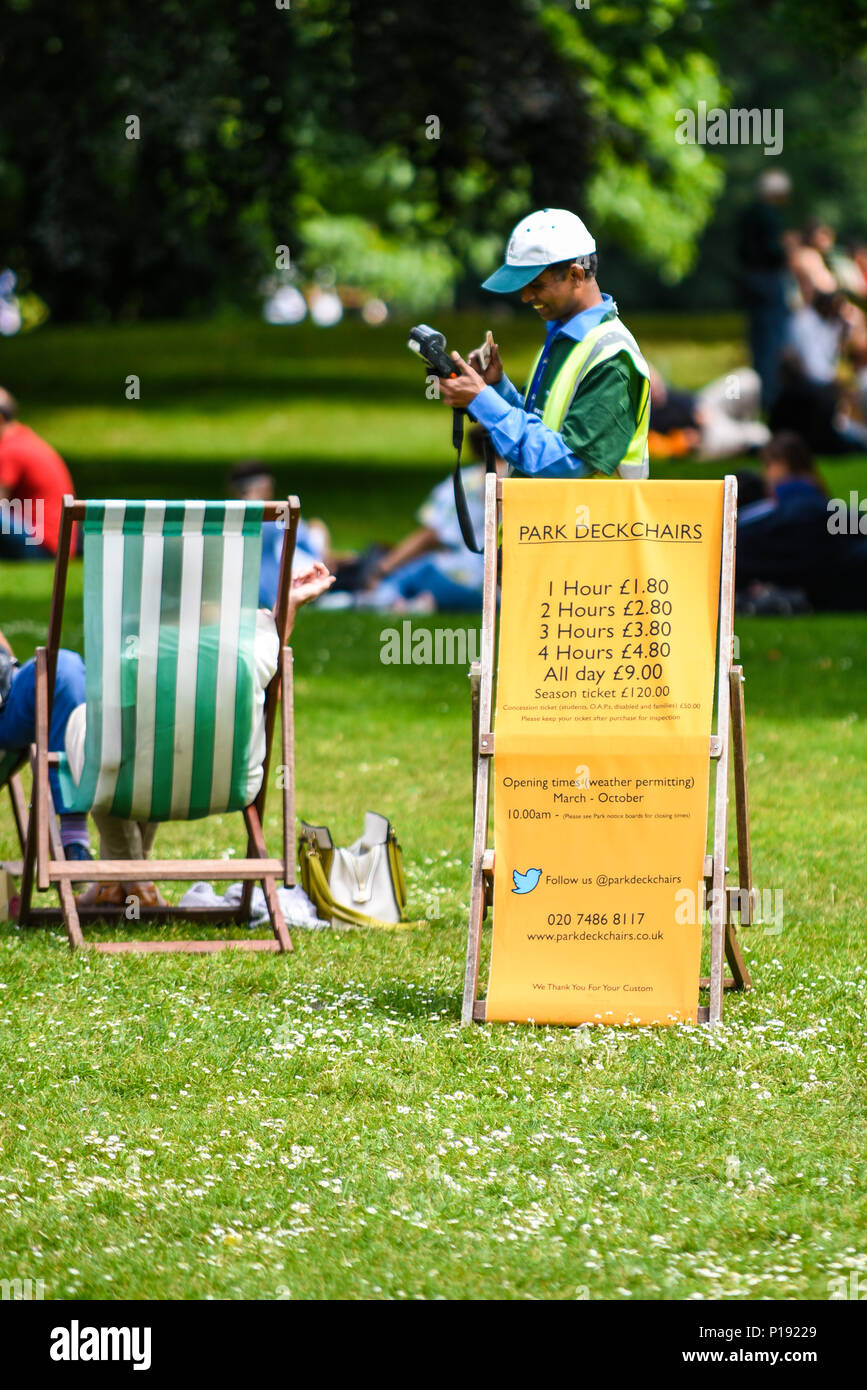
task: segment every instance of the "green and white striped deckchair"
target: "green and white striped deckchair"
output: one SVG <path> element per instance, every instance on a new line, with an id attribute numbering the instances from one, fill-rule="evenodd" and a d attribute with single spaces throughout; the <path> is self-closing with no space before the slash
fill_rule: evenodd
<path id="1" fill-rule="evenodd" d="M 81 865 L 50 857 L 47 824 L 51 817 L 48 766 L 56 758 L 65 801 L 71 811 L 95 811 L 141 822 L 187 820 L 235 811 L 244 815 L 248 838 L 247 858 L 230 860 L 93 861 L 86 873 L 92 882 L 204 878 L 245 880 L 239 910 L 141 908 L 141 915 L 247 921 L 254 881 L 262 883 L 276 940 L 129 941 L 98 944 L 102 950 L 213 950 L 227 946 L 292 950 L 275 887 L 275 877 L 294 884 L 291 651 L 286 645 L 292 556 L 300 508 L 296 497 L 281 503 L 230 501 L 75 501 L 64 499 L 48 644 L 36 652 L 36 878 L 39 889 L 83 876 Z M 86 713 L 84 768 L 76 785 L 63 755 L 48 755 L 47 732 L 73 522 L 83 522 Z M 278 595 L 273 614 L 281 647 L 278 673 L 267 688 L 263 713 L 255 700 L 257 613 L 263 520 L 284 520 L 285 530 Z M 282 686 L 284 824 L 280 858 L 267 856 L 262 821 L 278 690 Z M 65 912 L 71 945 L 82 944 L 79 930 Z"/>

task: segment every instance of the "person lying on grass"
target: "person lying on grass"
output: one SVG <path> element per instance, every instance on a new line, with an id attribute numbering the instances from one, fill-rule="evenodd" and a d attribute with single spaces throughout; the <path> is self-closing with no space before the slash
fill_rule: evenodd
<path id="1" fill-rule="evenodd" d="M 83 768 L 86 725 L 85 666 L 80 654 L 61 648 L 58 655 L 49 734 L 49 751 L 65 751 L 74 780 L 79 782 Z M 18 666 L 9 642 L 0 631 L 0 647 L 6 659 L 0 668 L 0 750 L 26 750 L 35 740 L 35 659 Z M 150 854 L 157 826 L 119 818 L 95 811 L 92 815 L 100 835 L 100 857 L 106 859 L 146 859 Z M 49 769 L 53 800 L 59 816 L 61 840 L 66 859 L 87 862 L 92 859 L 86 813 L 72 813 L 65 804 L 56 768 Z M 161 905 L 164 900 L 153 882 L 123 881 L 89 885 L 79 896 L 80 906 L 123 906 L 128 897 L 134 897 L 144 906 Z M 289 598 L 288 631 L 292 630 L 297 609 L 327 591 L 335 580 L 322 562 L 316 562 L 293 578 Z M 257 635 L 257 663 L 263 690 L 277 669 L 274 651 L 276 632 L 270 613 L 261 609 Z"/>

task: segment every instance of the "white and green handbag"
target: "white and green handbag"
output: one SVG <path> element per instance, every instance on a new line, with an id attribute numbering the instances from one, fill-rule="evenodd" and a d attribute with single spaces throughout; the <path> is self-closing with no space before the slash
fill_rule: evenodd
<path id="1" fill-rule="evenodd" d="M 346 924 L 365 927 L 392 927 L 404 921 L 406 892 L 401 849 L 394 830 L 387 818 L 376 813 L 366 812 L 363 835 L 347 848 L 335 846 L 328 827 L 314 826 L 302 821 L 299 842 L 299 855 L 302 886 L 322 919 L 330 919 L 334 927 Z"/>

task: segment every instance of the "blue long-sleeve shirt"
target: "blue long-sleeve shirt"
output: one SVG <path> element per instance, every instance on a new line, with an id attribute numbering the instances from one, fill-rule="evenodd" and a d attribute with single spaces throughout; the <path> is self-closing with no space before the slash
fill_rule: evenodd
<path id="1" fill-rule="evenodd" d="M 590 477 L 598 470 L 575 453 L 563 432 L 554 431 L 544 424 L 533 406 L 540 387 L 552 346 L 559 337 L 581 342 L 589 330 L 617 311 L 611 295 L 603 294 L 601 302 L 564 321 L 556 321 L 548 325 L 545 347 L 528 394 L 527 407 L 522 396 L 505 374 L 497 384 L 485 387 L 469 406 L 469 413 L 488 431 L 496 451 L 512 465 L 514 471 L 531 476 L 566 477 Z M 623 434 L 627 445 L 634 428 L 634 410 L 630 426 L 628 415 L 632 407 L 628 391 L 631 369 L 625 360 L 618 357 L 614 363 L 601 365 L 596 371 L 607 377 L 611 372 L 622 375 L 621 394 L 623 398 L 626 418 L 610 420 L 610 427 Z"/>

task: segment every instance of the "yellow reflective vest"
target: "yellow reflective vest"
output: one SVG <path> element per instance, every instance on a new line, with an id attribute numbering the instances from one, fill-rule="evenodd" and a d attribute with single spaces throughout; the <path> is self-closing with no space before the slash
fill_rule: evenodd
<path id="1" fill-rule="evenodd" d="M 582 340 L 577 342 L 560 367 L 548 393 L 541 419 L 543 424 L 559 433 L 578 388 L 592 369 L 619 353 L 625 352 L 643 379 L 636 428 L 625 454 L 614 472 L 618 477 L 632 479 L 647 478 L 649 471 L 648 438 L 650 407 L 649 369 L 634 337 L 619 319 L 609 319 L 591 328 Z M 541 350 L 528 377 L 532 383 L 541 354 Z"/>

